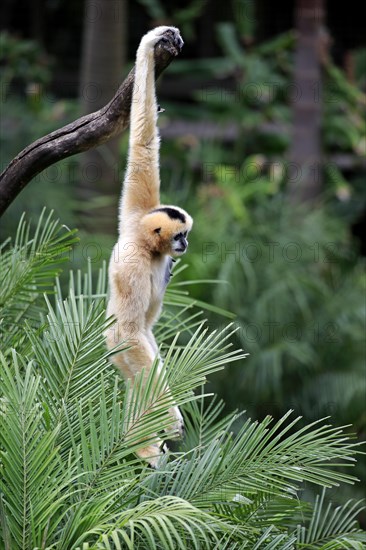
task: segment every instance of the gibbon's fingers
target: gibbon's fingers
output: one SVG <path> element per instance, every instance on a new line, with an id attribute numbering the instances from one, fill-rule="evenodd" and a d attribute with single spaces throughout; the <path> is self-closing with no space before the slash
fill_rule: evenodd
<path id="1" fill-rule="evenodd" d="M 172 51 L 172 55 L 177 55 L 177 51 L 179 52 L 183 44 L 183 41 L 180 35 L 179 31 L 176 27 L 164 26 L 158 26 L 153 29 L 144 35 L 141 40 L 137 52 L 137 58 L 140 54 L 144 55 L 148 51 L 152 51 L 157 44 L 159 44 L 163 47 L 164 44 L 169 48 L 174 48 Z"/>
<path id="2" fill-rule="evenodd" d="M 184 42 L 182 38 L 178 29 L 174 27 L 168 27 L 158 44 L 172 55 L 177 56 L 183 48 Z"/>

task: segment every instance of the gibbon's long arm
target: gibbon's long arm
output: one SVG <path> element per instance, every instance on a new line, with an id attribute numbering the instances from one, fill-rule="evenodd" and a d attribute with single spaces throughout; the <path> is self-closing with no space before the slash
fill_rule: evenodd
<path id="1" fill-rule="evenodd" d="M 154 69 L 154 49 L 152 45 L 146 45 L 142 42 L 137 53 L 135 71 L 135 80 L 132 99 L 130 123 L 129 154 L 127 170 L 124 185 L 124 190 L 122 208 L 128 212 L 137 207 L 147 211 L 159 204 L 160 177 L 159 172 L 159 139 L 157 127 L 157 104 L 155 92 Z M 122 211 L 122 219 L 127 212 Z"/>
<path id="2" fill-rule="evenodd" d="M 129 155 L 120 209 L 120 223 L 126 222 L 130 214 L 146 212 L 159 205 L 160 199 L 159 150 L 160 140 L 157 125 L 158 107 L 156 98 L 154 49 L 157 42 L 163 42 L 163 46 L 177 54 L 183 45 L 183 41 L 177 42 L 169 27 L 160 27 L 160 35 L 156 34 L 153 41 L 151 36 L 156 30 L 152 31 L 143 37 L 136 54 L 135 75 L 131 109 L 130 124 Z"/>

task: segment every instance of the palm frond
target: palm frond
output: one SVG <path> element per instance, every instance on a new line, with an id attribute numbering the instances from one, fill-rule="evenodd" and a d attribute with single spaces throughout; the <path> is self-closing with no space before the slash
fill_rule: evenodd
<path id="1" fill-rule="evenodd" d="M 222 417 L 222 415 L 225 404 L 222 400 L 218 400 L 215 395 L 212 399 L 205 399 L 204 392 L 204 388 L 202 385 L 200 399 L 187 403 L 184 408 L 185 418 L 185 439 L 181 446 L 182 451 L 188 451 L 195 448 L 200 449 L 205 449 L 210 442 L 215 438 L 219 438 L 223 433 L 228 431 L 233 424 L 241 415 L 234 412 Z"/>
<path id="2" fill-rule="evenodd" d="M 217 538 L 217 532 L 221 529 L 225 529 L 225 524 L 212 517 L 207 513 L 194 507 L 188 502 L 176 497 L 170 496 L 143 502 L 138 505 L 119 514 L 114 524 L 97 526 L 91 532 L 84 535 L 83 540 L 75 541 L 78 545 L 91 535 L 99 534 L 98 542 L 91 547 L 99 547 L 108 549 L 115 548 L 126 548 L 130 550 L 145 549 L 156 549 L 161 548 L 169 550 L 192 548 L 204 548 L 211 549 Z"/>
<path id="3" fill-rule="evenodd" d="M 164 477 L 153 479 L 148 488 L 155 494 L 174 494 L 204 508 L 210 503 L 235 502 L 243 495 L 244 500 L 258 493 L 286 494 L 295 496 L 300 483 L 306 481 L 324 486 L 336 486 L 341 482 L 353 483 L 357 479 L 352 476 L 335 470 L 337 466 L 348 464 L 355 460 L 350 458 L 350 454 L 357 452 L 357 445 L 339 428 L 317 423 L 295 430 L 299 417 L 287 423 L 289 412 L 271 427 L 272 418 L 268 417 L 260 423 L 247 420 L 235 438 L 228 432 L 214 437 L 204 451 L 197 449 L 169 464 Z"/>
<path id="4" fill-rule="evenodd" d="M 60 263 L 68 259 L 66 254 L 77 240 L 74 235 L 75 231 L 68 230 L 61 226 L 57 220 L 53 219 L 52 211 L 47 217 L 44 209 L 37 224 L 34 236 L 30 237 L 30 229 L 24 217 L 20 221 L 14 244 L 8 241 L 0 248 L 0 317 L 4 348 L 11 346 L 12 340 L 18 337 L 17 342 L 19 346 L 19 331 L 23 331 L 22 320 L 26 314 L 28 320 L 37 318 L 38 314 L 36 306 L 37 299 L 44 293 L 53 291 L 55 277 L 60 271 Z"/>
<path id="5" fill-rule="evenodd" d="M 326 504 L 325 499 L 325 492 L 324 488 L 321 494 L 316 497 L 313 513 L 307 525 L 305 526 L 298 525 L 296 533 L 299 548 L 331 550 L 348 549 L 362 550 L 365 546 L 366 540 L 366 533 L 358 528 L 357 517 L 361 511 L 365 509 L 365 505 L 360 501 L 354 501 L 350 500 L 341 506 L 335 507 L 330 503 Z"/>
<path id="6" fill-rule="evenodd" d="M 178 260 L 176 265 L 173 270 L 173 280 L 166 290 L 164 298 L 164 305 L 182 308 L 183 307 L 190 307 L 194 306 L 202 309 L 203 310 L 209 311 L 233 320 L 236 316 L 233 313 L 223 308 L 221 308 L 213 304 L 199 300 L 192 300 L 187 290 L 183 290 L 185 287 L 200 284 L 224 284 L 224 281 L 210 280 L 205 280 L 175 281 L 174 279 L 184 271 L 188 267 L 187 264 L 180 264 L 180 260 Z"/>
<path id="7" fill-rule="evenodd" d="M 56 424 L 48 430 L 43 419 L 45 412 L 39 393 L 41 378 L 35 374 L 32 363 L 20 366 L 21 359 L 13 350 L 12 357 L 12 365 L 9 365 L 5 357 L 0 355 L 1 367 L 2 395 L 0 403 L 0 464 L 1 468 L 0 489 L 2 505 L 2 519 L 6 528 L 2 530 L 6 535 L 6 548 L 31 548 L 40 546 L 43 536 L 52 537 L 64 512 L 65 501 L 68 497 L 68 490 L 72 493 L 72 485 L 76 472 L 72 461 L 66 469 L 60 458 L 56 443 L 60 426 Z"/>
<path id="8" fill-rule="evenodd" d="M 55 307 L 45 298 L 47 307 L 46 322 L 43 324 L 41 334 L 28 327 L 27 334 L 39 372 L 42 376 L 42 384 L 44 393 L 47 398 L 48 413 L 52 422 L 58 423 L 62 419 L 65 409 L 74 407 L 76 403 L 86 397 L 90 400 L 98 399 L 100 392 L 99 382 L 101 373 L 108 371 L 112 372 L 104 342 L 103 331 L 108 325 L 105 319 L 105 313 L 102 301 L 90 303 L 89 298 L 82 295 L 76 296 L 71 288 L 69 297 L 65 300 L 61 300 L 57 294 Z M 60 435 L 62 441 L 64 431 Z"/>
<path id="9" fill-rule="evenodd" d="M 181 308 L 177 311 L 165 310 L 161 316 L 154 331 L 158 344 L 162 344 L 162 348 L 166 348 L 176 336 L 177 332 L 186 333 L 192 336 L 193 332 L 203 323 L 203 311 L 195 311 L 195 305 L 191 304 Z M 194 312 L 190 313 L 192 309 Z"/>
<path id="10" fill-rule="evenodd" d="M 279 534 L 273 535 L 272 532 L 276 528 L 272 527 L 268 527 L 258 539 L 253 547 L 253 550 L 290 550 L 294 548 L 294 543 L 297 539 L 293 536 L 289 536 L 286 534 Z"/>
<path id="11" fill-rule="evenodd" d="M 165 374 L 160 374 L 157 382 L 159 363 L 156 361 L 148 375 L 143 372 L 136 377 L 132 388 L 127 387 L 128 400 L 122 400 L 117 377 L 112 391 L 104 376 L 97 376 L 94 384 L 99 389 L 100 398 L 94 401 L 94 394 L 90 397 L 81 395 L 77 402 L 77 415 L 75 415 L 75 400 L 71 401 L 74 405 L 68 412 L 68 407 L 64 406 L 64 413 L 67 423 L 67 432 L 62 440 L 63 444 L 71 440 L 81 471 L 88 471 L 87 481 L 83 478 L 83 483 L 98 489 L 101 483 L 105 487 L 115 483 L 117 471 L 121 475 L 124 469 L 123 460 L 141 447 L 154 442 L 156 438 L 155 434 L 165 430 L 168 436 L 173 434 L 170 427 L 171 421 L 166 411 L 172 404 L 172 393 L 175 403 L 191 402 L 201 397 L 192 393 L 196 386 L 202 384 L 207 373 L 222 367 L 221 363 L 227 354 L 221 344 L 227 335 L 221 333 L 215 344 L 211 343 L 211 356 L 206 352 L 205 363 L 202 362 L 202 347 L 207 348 L 207 341 L 203 338 L 204 330 L 197 342 L 193 341 L 190 348 L 189 364 L 181 360 L 178 353 L 175 362 L 167 360 L 167 370 Z M 173 353 L 175 348 L 173 343 L 168 357 Z M 170 382 L 174 373 L 174 385 Z M 172 390 L 168 390 L 169 384 Z"/>
<path id="12" fill-rule="evenodd" d="M 220 517 L 229 519 L 239 525 L 246 525 L 247 529 L 256 533 L 270 527 L 275 527 L 280 530 L 287 532 L 295 523 L 296 519 L 303 521 L 305 517 L 309 517 L 311 510 L 310 504 L 299 499 L 290 494 L 284 494 L 280 496 L 275 493 L 259 493 L 251 494 L 250 499 L 238 494 L 234 500 L 230 502 L 215 504 L 215 511 Z"/>

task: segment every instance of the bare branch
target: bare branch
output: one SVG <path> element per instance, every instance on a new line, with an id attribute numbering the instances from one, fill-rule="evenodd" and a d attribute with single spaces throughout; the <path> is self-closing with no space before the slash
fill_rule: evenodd
<path id="1" fill-rule="evenodd" d="M 33 142 L 18 154 L 10 163 L 0 176 L 0 216 L 6 210 L 20 192 L 35 176 L 48 167 L 60 160 L 95 147 L 106 142 L 113 137 L 121 133 L 128 126 L 134 78 L 134 69 L 132 69 L 110 102 L 100 110 L 82 117 L 71 123 Z M 155 47 L 156 79 L 179 53 L 171 43 L 160 43 Z"/>

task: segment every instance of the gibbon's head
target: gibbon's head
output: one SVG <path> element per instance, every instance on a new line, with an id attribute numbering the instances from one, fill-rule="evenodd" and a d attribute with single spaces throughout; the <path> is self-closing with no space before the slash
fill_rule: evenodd
<path id="1" fill-rule="evenodd" d="M 158 254 L 165 254 L 173 256 L 180 256 L 186 252 L 188 245 L 187 236 L 193 225 L 193 220 L 184 210 L 175 206 L 160 206 L 147 214 L 142 218 L 141 223 L 143 227 L 143 239 L 145 243 L 152 252 Z"/>

